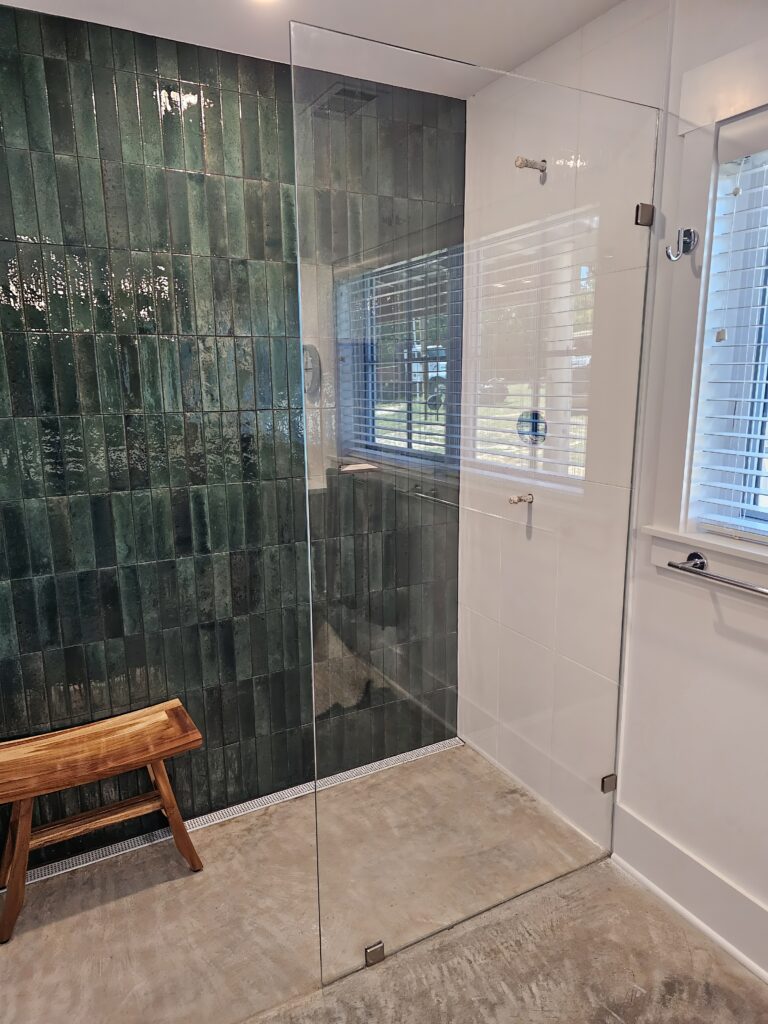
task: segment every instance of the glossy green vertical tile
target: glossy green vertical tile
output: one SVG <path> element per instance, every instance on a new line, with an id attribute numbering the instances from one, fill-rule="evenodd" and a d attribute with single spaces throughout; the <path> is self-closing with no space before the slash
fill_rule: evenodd
<path id="1" fill-rule="evenodd" d="M 204 174 L 189 174 L 187 178 L 187 196 L 190 228 L 191 252 L 196 255 L 210 255 L 210 241 L 205 178 Z"/>
<path id="2" fill-rule="evenodd" d="M 94 327 L 97 332 L 109 332 L 114 330 L 115 325 L 113 307 L 113 286 L 110 259 L 106 251 L 92 251 L 89 255 L 89 265 L 91 284 L 92 306 L 94 322 Z"/>
<path id="3" fill-rule="evenodd" d="M 163 405 L 166 412 L 177 412 L 182 410 L 182 398 L 178 346 L 176 338 L 162 337 L 158 339 L 159 354 L 163 393 Z"/>
<path id="4" fill-rule="evenodd" d="M 129 492 L 117 492 L 112 494 L 112 512 L 117 560 L 118 564 L 126 564 L 136 561 L 133 515 L 131 497 Z"/>
<path id="5" fill-rule="evenodd" d="M 12 414 L 12 407 L 8 374 L 5 357 L 4 347 L 0 343 L 0 417 L 10 417 Z"/>
<path id="6" fill-rule="evenodd" d="M 53 156 L 47 153 L 33 152 L 31 157 L 34 186 L 34 194 L 37 210 L 40 238 L 43 242 L 61 244 L 63 240 L 58 188 L 56 176 L 56 167 Z"/>
<path id="7" fill-rule="evenodd" d="M 124 169 L 123 164 L 117 161 L 102 160 L 102 173 L 105 207 L 109 244 L 112 249 L 127 249 L 130 244 L 130 238 L 125 189 Z"/>
<path id="8" fill-rule="evenodd" d="M 110 28 L 101 25 L 89 24 L 88 29 L 91 60 L 94 65 L 101 67 L 113 67 L 114 63 Z"/>
<path id="9" fill-rule="evenodd" d="M 220 404 L 219 380 L 216 341 L 215 337 L 201 337 L 198 342 L 202 408 L 209 411 L 219 409 Z"/>
<path id="10" fill-rule="evenodd" d="M 145 413 L 159 413 L 163 411 L 162 383 L 158 347 L 158 339 L 154 337 L 143 337 L 138 341 L 141 385 L 141 405 Z"/>
<path id="11" fill-rule="evenodd" d="M 72 328 L 74 332 L 90 332 L 93 328 L 93 321 L 91 305 L 90 277 L 88 264 L 84 249 L 67 252 L 65 258 L 66 287 L 69 300 L 69 306 Z"/>
<path id="12" fill-rule="evenodd" d="M 228 254 L 231 257 L 244 257 L 248 254 L 247 250 L 243 182 L 240 178 L 225 178 L 225 196 L 227 216 Z"/>
<path id="13" fill-rule="evenodd" d="M 167 251 L 171 248 L 170 224 L 164 172 L 161 167 L 148 166 L 144 167 L 147 192 L 149 232 L 150 247 L 154 250 Z"/>
<path id="14" fill-rule="evenodd" d="M 178 81 L 172 81 L 168 79 L 160 79 L 157 86 L 158 90 L 163 148 L 163 157 L 165 168 L 184 169 L 185 165 L 184 160 L 181 101 Z"/>
<path id="15" fill-rule="evenodd" d="M 76 154 L 75 134 L 67 65 L 65 61 L 46 57 L 44 61 L 44 66 L 52 137 L 54 150 L 58 153 Z"/>
<path id="16" fill-rule="evenodd" d="M 72 540 L 74 560 L 77 569 L 87 569 L 95 567 L 96 563 L 91 510 L 91 497 L 85 493 L 69 497 L 69 511 L 72 527 Z"/>
<path id="17" fill-rule="evenodd" d="M 191 252 L 191 234 L 188 203 L 186 173 L 168 170 L 165 175 L 171 232 L 172 248 L 174 252 L 187 253 Z"/>
<path id="18" fill-rule="evenodd" d="M 213 258 L 211 262 L 214 307 L 215 333 L 219 335 L 232 335 L 234 330 L 233 323 L 232 286 L 230 274 L 230 261 L 225 259 Z"/>
<path id="19" fill-rule="evenodd" d="M 100 161 L 88 158 L 78 159 L 78 166 L 81 196 L 83 201 L 83 217 L 86 243 L 90 246 L 99 247 L 106 247 L 108 242 L 106 216 L 103 188 L 102 169 Z"/>
<path id="20" fill-rule="evenodd" d="M 134 250 L 147 250 L 150 246 L 150 236 L 145 169 L 142 164 L 124 164 L 124 177 L 130 248 Z"/>
<path id="21" fill-rule="evenodd" d="M 259 113 L 258 100 L 255 95 L 240 95 L 240 112 L 242 145 L 243 175 L 247 178 L 261 179 L 261 155 L 259 129 Z"/>
<path id="22" fill-rule="evenodd" d="M 201 91 L 202 134 L 205 169 L 208 174 L 224 174 L 224 157 L 221 106 L 221 93 L 217 88 L 204 87 Z"/>
<path id="23" fill-rule="evenodd" d="M 206 194 L 208 206 L 208 221 L 211 253 L 216 256 L 226 256 L 228 252 L 225 179 L 219 176 L 208 175 L 205 182 Z"/>
<path id="24" fill-rule="evenodd" d="M 243 171 L 240 116 L 240 98 L 238 93 L 225 90 L 221 92 L 221 102 L 223 133 L 224 172 L 228 175 L 242 175 Z"/>
<path id="25" fill-rule="evenodd" d="M 280 218 L 282 242 L 282 256 L 285 261 L 296 261 L 297 255 L 295 190 L 292 185 L 281 184 L 279 188 L 280 200 Z M 362 247 L 362 242 L 359 248 L 351 251 L 359 252 Z"/>
<path id="26" fill-rule="evenodd" d="M 252 330 L 254 335 L 260 336 L 269 335 L 269 323 L 266 270 L 265 264 L 261 261 L 249 260 L 248 265 L 251 311 Z"/>
<path id="27" fill-rule="evenodd" d="M 168 455 L 164 417 L 160 414 L 147 414 L 146 419 L 146 425 L 148 465 L 150 484 L 153 488 L 157 488 L 169 485 Z"/>
<path id="28" fill-rule="evenodd" d="M 143 163 L 143 142 L 140 123 L 138 100 L 138 84 L 136 75 L 127 72 L 116 71 L 115 78 L 118 118 L 118 127 L 120 139 L 122 160 L 127 163 Z"/>
<path id="29" fill-rule="evenodd" d="M 215 334 L 215 321 L 213 291 L 211 272 L 211 260 L 207 258 L 192 258 L 192 266 L 196 330 L 198 334 Z"/>
<path id="30" fill-rule="evenodd" d="M 86 240 L 84 221 L 84 213 L 78 162 L 76 156 L 56 155 L 55 160 L 56 182 L 58 190 L 58 199 L 61 221 L 61 232 L 64 243 L 68 245 L 83 245 Z"/>
<path id="31" fill-rule="evenodd" d="M 23 494 L 24 498 L 37 497 L 44 495 L 44 484 L 36 421 L 32 419 L 15 418 L 16 441 L 19 458 Z"/>
<path id="32" fill-rule="evenodd" d="M 69 76 L 77 151 L 80 157 L 98 158 L 99 148 L 92 74 L 90 64 L 69 63 Z"/>
<path id="33" fill-rule="evenodd" d="M 16 437 L 12 420 L 3 418 L 0 422 L 0 466 L 3 470 L 0 474 L 0 500 L 6 501 L 22 498 L 22 490 L 21 477 L 16 444 Z"/>
<path id="34" fill-rule="evenodd" d="M 140 75 L 155 75 L 158 73 L 156 37 L 146 35 L 139 33 L 134 33 L 134 46 L 136 62 L 136 68 Z"/>
<path id="35" fill-rule="evenodd" d="M 263 188 L 262 181 L 244 181 L 244 194 L 245 216 L 247 235 L 248 257 L 252 259 L 263 260 L 265 251 L 264 244 L 264 227 Z"/>
<path id="36" fill-rule="evenodd" d="M 262 177 L 271 181 L 276 181 L 279 177 L 279 152 L 277 119 L 275 103 L 273 99 L 259 98 L 259 125 Z"/>
<path id="37" fill-rule="evenodd" d="M 192 275 L 192 265 L 190 257 L 177 254 L 171 258 L 172 276 L 172 289 L 175 311 L 175 319 L 178 333 L 189 334 L 196 332 L 196 321 Z"/>
<path id="38" fill-rule="evenodd" d="M 179 78 L 179 68 L 177 54 L 177 44 L 170 40 L 157 38 L 156 42 L 157 50 L 158 71 L 160 75 L 172 78 Z"/>
<path id="39" fill-rule="evenodd" d="M 151 254 L 144 252 L 132 252 L 130 256 L 135 293 L 136 320 L 138 332 L 142 334 L 156 334 L 158 330 L 155 306 L 155 301 Z"/>
<path id="40" fill-rule="evenodd" d="M 8 173 L 7 158 L 5 149 L 0 149 L 0 239 L 8 241 L 14 241 L 16 236 L 14 223 L 10 184 Z"/>
<path id="41" fill-rule="evenodd" d="M 0 122 L 3 128 L 3 135 L 6 146 L 25 149 L 29 147 L 29 142 L 25 104 L 22 83 L 22 66 L 18 55 L 0 55 Z"/>
<path id="42" fill-rule="evenodd" d="M 24 150 L 7 149 L 6 153 L 8 177 L 10 186 L 13 214 L 17 238 L 24 241 L 36 241 L 40 238 L 35 198 L 30 154 Z"/>
<path id="43" fill-rule="evenodd" d="M 17 246 L 19 274 L 25 322 L 29 331 L 45 331 L 48 327 L 48 311 L 41 246 L 21 243 Z"/>
<path id="44" fill-rule="evenodd" d="M 73 348 L 77 381 L 77 386 L 82 414 L 87 416 L 100 414 L 101 406 L 96 358 L 95 340 L 92 334 L 76 334 L 73 339 Z"/>
<path id="45" fill-rule="evenodd" d="M 136 62 L 134 48 L 134 37 L 132 32 L 120 29 L 113 28 L 111 31 L 112 39 L 113 61 L 116 68 L 132 71 L 136 70 Z"/>
<path id="46" fill-rule="evenodd" d="M 237 376 L 235 358 L 235 344 L 232 338 L 216 338 L 220 406 L 221 410 L 234 410 L 238 408 Z"/>
<path id="47" fill-rule="evenodd" d="M 148 165 L 163 166 L 163 153 L 160 106 L 160 92 L 157 80 L 140 74 L 137 79 L 137 91 L 139 104 L 144 162 Z"/>
<path id="48" fill-rule="evenodd" d="M 48 307 L 49 325 L 50 330 L 54 332 L 69 331 L 71 326 L 68 295 L 66 263 L 63 248 L 44 246 L 42 250 L 42 256 Z"/>
<path id="49" fill-rule="evenodd" d="M 223 483 L 226 479 L 225 461 L 221 425 L 221 414 L 217 412 L 208 412 L 203 415 L 203 442 L 205 454 L 205 479 L 208 484 Z"/>
<path id="50" fill-rule="evenodd" d="M 183 129 L 183 140 L 186 169 L 192 171 L 202 171 L 205 165 L 204 157 L 202 113 L 201 107 L 202 101 L 202 94 L 199 86 L 193 86 L 182 83 L 181 88 L 182 121 Z"/>
<path id="51" fill-rule="evenodd" d="M 56 384 L 57 406 L 60 415 L 67 416 L 78 416 L 81 412 L 77 373 L 73 340 L 69 334 L 59 334 L 52 337 L 52 350 L 54 370 Z"/>
<path id="52" fill-rule="evenodd" d="M 110 262 L 111 266 L 111 288 L 112 308 L 115 330 L 119 333 L 133 333 L 137 332 L 137 326 L 134 296 L 134 277 L 130 252 L 126 250 L 112 250 Z"/>
<path id="53" fill-rule="evenodd" d="M 16 29 L 15 12 L 10 8 L 4 7 L 0 9 L 0 53 L 4 53 L 15 54 L 18 50 L 18 42 Z"/>
<path id="54" fill-rule="evenodd" d="M 33 575 L 46 575 L 53 572 L 53 560 L 46 502 L 40 498 L 27 500 L 24 504 L 30 549 L 30 567 Z"/>
<path id="55" fill-rule="evenodd" d="M 21 68 L 29 144 L 30 149 L 34 151 L 53 152 L 53 146 L 44 63 L 42 57 L 25 53 L 21 58 Z"/>
<path id="56" fill-rule="evenodd" d="M 267 307 L 269 330 L 269 334 L 273 336 L 285 335 L 285 301 L 284 288 L 283 265 L 278 262 L 267 261 L 265 265 L 267 282 Z"/>
<path id="57" fill-rule="evenodd" d="M 233 314 L 233 330 L 236 335 L 250 335 L 252 330 L 252 324 L 250 312 L 250 285 L 248 273 L 248 262 L 242 258 L 241 260 L 230 260 L 230 276 Z"/>
<path id="58" fill-rule="evenodd" d="M 293 184 L 295 179 L 294 131 L 293 126 L 293 110 L 291 102 L 278 102 L 276 107 L 277 113 L 278 139 L 278 172 L 280 181 Z"/>

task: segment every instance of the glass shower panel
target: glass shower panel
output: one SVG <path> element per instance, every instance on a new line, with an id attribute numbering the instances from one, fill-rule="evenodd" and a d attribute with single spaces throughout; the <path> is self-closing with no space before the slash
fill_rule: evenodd
<path id="1" fill-rule="evenodd" d="M 611 795 L 602 792 L 602 777 L 613 773 L 624 572 L 636 392 L 649 231 L 634 225 L 635 203 L 652 201 L 656 110 L 295 24 L 292 39 L 298 245 L 306 423 L 317 789 L 316 793 L 323 979 L 337 978 L 445 927 L 604 855 L 610 847 Z"/>

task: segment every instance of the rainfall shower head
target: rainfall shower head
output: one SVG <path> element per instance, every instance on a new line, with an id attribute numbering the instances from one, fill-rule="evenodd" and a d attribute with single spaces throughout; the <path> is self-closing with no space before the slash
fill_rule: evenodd
<path id="1" fill-rule="evenodd" d="M 546 181 L 547 167 L 547 163 L 546 159 L 538 160 L 534 160 L 521 156 L 517 156 L 515 160 L 515 166 L 519 169 L 532 169 L 537 170 L 540 174 L 540 181 L 543 185 Z"/>

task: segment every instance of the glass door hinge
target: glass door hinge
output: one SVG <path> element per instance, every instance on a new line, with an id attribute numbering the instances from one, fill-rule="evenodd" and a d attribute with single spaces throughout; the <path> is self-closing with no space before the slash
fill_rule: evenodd
<path id="1" fill-rule="evenodd" d="M 365 955 L 365 962 L 367 968 L 382 962 L 385 957 L 384 941 L 380 940 L 366 947 L 364 951 Z"/>
<path id="2" fill-rule="evenodd" d="M 614 792 L 617 787 L 617 773 L 611 773 L 601 778 L 601 791 L 604 793 Z"/>
<path id="3" fill-rule="evenodd" d="M 655 212 L 655 205 L 648 203 L 637 203 L 635 209 L 635 216 L 634 223 L 638 226 L 645 226 L 649 227 L 653 225 Z"/>

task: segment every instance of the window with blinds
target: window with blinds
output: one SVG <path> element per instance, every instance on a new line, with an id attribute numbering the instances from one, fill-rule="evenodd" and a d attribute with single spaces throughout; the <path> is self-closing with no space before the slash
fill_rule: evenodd
<path id="1" fill-rule="evenodd" d="M 427 458 L 457 463 L 460 440 L 461 363 L 463 268 L 463 246 L 450 246 L 428 254 L 370 269 L 338 268 L 334 270 L 339 368 L 338 376 L 342 449 L 347 453 L 388 452 L 394 456 Z"/>
<path id="2" fill-rule="evenodd" d="M 711 256 L 691 480 L 689 518 L 696 527 L 768 541 L 768 294 L 768 150 L 724 162 L 719 165 L 712 228 Z"/>

